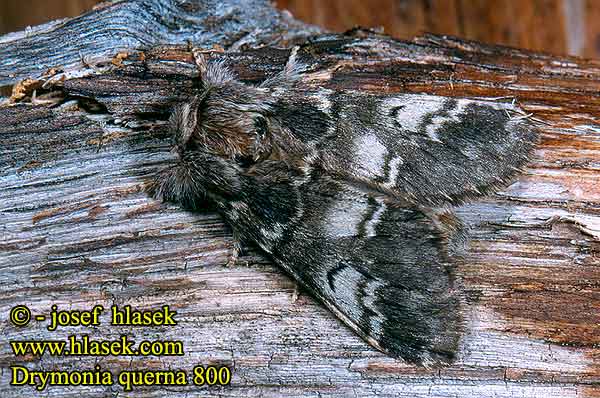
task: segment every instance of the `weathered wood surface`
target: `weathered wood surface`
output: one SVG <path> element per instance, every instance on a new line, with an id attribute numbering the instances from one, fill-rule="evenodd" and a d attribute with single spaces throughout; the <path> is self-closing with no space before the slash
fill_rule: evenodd
<path id="1" fill-rule="evenodd" d="M 280 13 L 263 0 L 204 0 L 200 1 L 182 0 L 126 0 L 100 4 L 92 11 L 81 17 L 56 21 L 4 36 L 0 40 L 0 86 L 14 83 L 25 78 L 37 78 L 51 68 L 59 68 L 67 72 L 84 72 L 86 64 L 96 64 L 108 60 L 117 52 L 164 43 L 177 44 L 194 44 L 209 48 L 214 44 L 227 48 L 239 48 L 248 44 L 256 45 L 263 44 L 282 45 L 319 31 L 317 28 L 296 21 L 287 13 Z"/>
<path id="2" fill-rule="evenodd" d="M 501 44 L 557 54 L 567 54 L 595 58 L 600 57 L 600 27 L 597 22 L 600 11 L 600 3 L 596 0 L 506 0 L 501 1 L 487 0 L 341 0 L 279 0 L 274 4 L 280 9 L 287 9 L 298 19 L 324 27 L 333 31 L 345 31 L 356 26 L 383 27 L 387 34 L 399 39 L 409 39 L 425 32 L 447 34 L 484 42 Z M 5 0 L 0 3 L 0 34 L 24 29 L 27 26 L 39 24 L 53 19 L 77 16 L 102 0 Z"/>
<path id="3" fill-rule="evenodd" d="M 525 174 L 502 192 L 459 209 L 461 217 L 473 230 L 465 266 L 460 269 L 469 301 L 465 312 L 469 321 L 459 360 L 452 366 L 439 369 L 413 368 L 373 350 L 330 314 L 252 247 L 233 268 L 225 267 L 233 239 L 218 214 L 192 214 L 149 199 L 143 191 L 144 182 L 170 157 L 165 125 L 170 105 L 190 92 L 196 72 L 188 46 L 166 46 L 129 53 L 104 66 L 74 65 L 63 83 L 57 77 L 43 91 L 36 82 L 23 89 L 25 97 L 18 103 L 0 106 L 0 325 L 4 340 L 61 339 L 74 332 L 108 340 L 126 332 L 137 340 L 150 339 L 184 340 L 186 352 L 184 357 L 15 358 L 5 342 L 0 347 L 0 395 L 8 397 L 34 396 L 33 389 L 9 388 L 9 364 L 24 364 L 32 369 L 88 369 L 97 364 L 116 373 L 120 369 L 190 369 L 196 364 L 224 363 L 234 370 L 233 385 L 221 388 L 169 387 L 142 388 L 125 395 L 120 387 L 50 387 L 45 396 L 122 396 L 167 397 L 192 396 L 337 397 L 600 397 L 600 122 L 600 62 L 555 57 L 429 35 L 408 43 L 358 32 L 353 36 L 319 36 L 302 47 L 300 53 L 316 83 L 332 88 L 396 92 L 425 92 L 451 96 L 516 97 L 523 108 L 545 122 L 541 141 Z M 166 303 L 178 312 L 176 327 L 139 328 L 73 327 L 49 333 L 41 323 L 18 329 L 7 321 L 10 307 L 26 303 L 35 314 L 48 313 L 51 304 L 66 309 L 89 309 L 94 305 L 128 304 L 140 309 L 157 308 Z M 260 49 L 208 54 L 224 58 L 246 81 L 258 81 L 282 68 L 290 51 L 266 47 Z M 18 76 L 43 74 L 43 69 L 19 63 Z M 16 39 L 15 48 L 36 40 L 34 36 Z M 44 63 L 55 58 L 39 49 Z M 28 96 L 36 86 L 35 106 Z M 11 62 L 1 58 L 5 69 L 9 70 Z"/>

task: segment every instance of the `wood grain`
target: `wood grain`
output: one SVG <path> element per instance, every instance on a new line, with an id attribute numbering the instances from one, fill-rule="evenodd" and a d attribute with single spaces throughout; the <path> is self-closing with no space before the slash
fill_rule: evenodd
<path id="1" fill-rule="evenodd" d="M 288 9 L 299 19 L 336 31 L 345 31 L 357 25 L 368 27 L 383 27 L 386 33 L 400 39 L 410 39 L 424 32 L 454 35 L 484 42 L 501 44 L 560 54 L 568 54 L 600 58 L 599 33 L 596 16 L 600 11 L 600 4 L 595 0 L 507 0 L 503 1 L 481 0 L 374 0 L 369 2 L 354 0 L 329 0 L 325 1 L 307 0 L 278 0 L 277 5 L 282 9 Z M 12 32 L 55 19 L 76 16 L 98 4 L 101 0 L 6 0 L 0 4 L 0 33 Z"/>
<path id="2" fill-rule="evenodd" d="M 112 57 L 117 53 L 164 43 L 194 45 L 210 48 L 214 45 L 225 47 L 239 48 L 249 43 L 257 44 L 290 45 L 290 38 L 304 38 L 320 30 L 301 23 L 266 6 L 263 0 L 249 0 L 246 7 L 237 6 L 234 0 L 210 2 L 205 9 L 202 3 L 191 1 L 159 0 L 118 1 L 112 5 L 105 5 L 74 19 L 56 21 L 21 32 L 11 33 L 0 38 L 0 87 L 13 84 L 27 78 L 38 78 L 54 69 L 66 73 L 93 73 L 105 64 L 110 64 Z"/>
<path id="3" fill-rule="evenodd" d="M 226 364 L 234 370 L 232 385 L 223 388 L 143 387 L 125 395 L 120 387 L 50 387 L 44 394 L 51 397 L 91 396 L 170 397 L 190 396 L 335 397 L 596 397 L 600 395 L 600 185 L 599 62 L 544 54 L 431 35 L 409 42 L 357 31 L 354 36 L 322 35 L 305 44 L 299 52 L 315 82 L 331 89 L 397 92 L 424 92 L 457 97 L 515 97 L 523 108 L 541 121 L 542 138 L 525 173 L 505 190 L 457 210 L 471 230 L 471 243 L 460 273 L 469 300 L 464 310 L 469 321 L 458 362 L 441 369 L 414 368 L 373 350 L 304 292 L 257 250 L 250 246 L 235 267 L 225 267 L 232 246 L 231 232 L 216 213 L 192 214 L 148 198 L 143 189 L 145 182 L 171 158 L 165 123 L 171 105 L 190 94 L 197 71 L 187 45 L 161 45 L 162 36 L 156 36 L 144 51 L 128 48 L 126 57 L 97 69 L 74 63 L 68 73 L 51 80 L 32 103 L 32 87 L 19 102 L 0 105 L 0 326 L 4 339 L 63 339 L 70 334 L 87 334 L 96 339 L 118 338 L 123 332 L 136 340 L 183 340 L 186 354 L 182 357 L 14 357 L 8 344 L 0 345 L 0 396 L 11 398 L 34 394 L 33 388 L 9 388 L 10 365 L 22 364 L 32 369 L 88 369 L 97 364 L 114 372 L 123 369 L 187 369 L 197 364 Z M 40 323 L 17 329 L 7 320 L 11 306 L 27 304 L 35 314 L 48 313 L 51 304 L 64 309 L 91 309 L 93 305 L 128 305 L 141 309 L 157 308 L 167 303 L 177 312 L 177 327 L 70 327 L 51 333 Z M 236 41 L 225 41 L 227 52 L 206 55 L 225 59 L 246 82 L 257 82 L 283 68 L 290 51 L 274 47 L 236 48 Z M 26 45 L 38 49 L 32 60 L 60 60 L 44 39 L 64 30 L 59 23 L 49 31 L 5 41 L 15 48 Z M 105 22 L 130 11 L 126 0 L 74 24 L 80 30 L 104 29 L 92 21 L 101 17 Z M 256 38 L 275 37 L 287 22 L 298 29 L 283 38 L 286 42 L 305 35 L 302 25 L 275 18 L 272 32 L 263 30 Z M 252 18 L 270 12 L 262 1 L 240 26 L 262 24 Z M 206 39 L 208 44 L 224 32 L 235 37 L 235 27 L 219 25 Z M 24 74 L 27 67 L 12 63 L 12 68 Z M 110 55 L 109 39 L 102 50 Z M 157 15 L 151 3 L 148 16 Z M 3 70 L 11 71 L 10 57 Z M 96 45 L 82 40 L 80 47 Z M 77 51 L 64 46 L 67 55 Z"/>

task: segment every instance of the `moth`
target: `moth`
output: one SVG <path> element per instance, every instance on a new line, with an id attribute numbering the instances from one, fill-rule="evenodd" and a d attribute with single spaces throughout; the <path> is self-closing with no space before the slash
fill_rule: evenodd
<path id="1" fill-rule="evenodd" d="M 429 366 L 450 363 L 456 356 L 463 329 L 460 291 L 454 270 L 466 239 L 465 228 L 454 215 L 451 207 L 489 193 L 509 182 L 528 160 L 538 134 L 515 104 L 416 94 L 378 94 L 355 91 L 338 92 L 313 83 L 294 50 L 283 71 L 257 85 L 243 83 L 221 62 L 199 61 L 201 86 L 196 95 L 174 109 L 170 121 L 172 144 L 179 158 L 154 178 L 149 192 L 157 198 L 178 203 L 189 209 L 199 209 L 210 202 L 233 228 L 236 239 L 255 243 L 348 326 L 378 350 L 411 363 Z"/>

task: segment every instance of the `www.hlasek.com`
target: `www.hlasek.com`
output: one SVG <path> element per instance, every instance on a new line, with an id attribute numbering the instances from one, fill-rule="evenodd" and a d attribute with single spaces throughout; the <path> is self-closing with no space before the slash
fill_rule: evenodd
<path id="1" fill-rule="evenodd" d="M 11 385 L 16 387 L 21 386 L 31 386 L 41 392 L 50 386 L 109 386 L 117 383 L 127 392 L 138 386 L 184 386 L 190 384 L 199 386 L 228 385 L 231 380 L 231 370 L 226 366 L 211 366 L 199 365 L 194 367 L 190 373 L 184 370 L 124 370 L 114 373 L 97 365 L 91 369 L 73 370 L 32 370 L 24 366 L 14 364 L 11 368 Z M 143 340 L 138 343 L 125 334 L 114 340 L 96 340 L 86 334 L 78 335 L 72 334 L 65 340 L 14 340 L 9 342 L 15 358 L 47 355 L 54 356 L 92 356 L 96 357 L 117 356 L 185 356 L 183 341 L 173 340 Z M 175 313 L 166 305 L 157 310 L 141 311 L 135 310 L 128 306 L 121 308 L 113 304 L 110 310 L 110 326 L 176 326 Z M 105 310 L 103 306 L 97 304 L 90 311 L 60 310 L 55 305 L 51 308 L 47 330 L 53 332 L 62 326 L 97 326 L 101 324 L 101 316 Z M 44 315 L 33 315 L 28 307 L 22 305 L 12 308 L 10 315 L 11 322 L 18 327 L 26 327 L 33 320 L 43 323 L 48 318 Z"/>

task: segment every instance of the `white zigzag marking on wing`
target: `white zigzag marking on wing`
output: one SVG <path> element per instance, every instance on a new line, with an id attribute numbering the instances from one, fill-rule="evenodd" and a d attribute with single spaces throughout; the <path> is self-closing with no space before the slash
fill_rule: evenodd
<path id="1" fill-rule="evenodd" d="M 379 208 L 375 211 L 370 219 L 366 224 L 365 229 L 367 237 L 373 237 L 377 235 L 375 229 L 379 222 L 382 215 L 385 211 L 388 208 L 381 198 L 375 198 L 379 205 Z"/>

